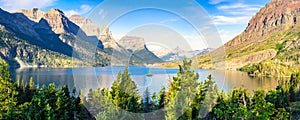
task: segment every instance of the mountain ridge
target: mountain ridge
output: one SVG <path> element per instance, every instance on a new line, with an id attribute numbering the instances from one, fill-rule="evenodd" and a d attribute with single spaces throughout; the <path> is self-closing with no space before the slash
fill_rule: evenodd
<path id="1" fill-rule="evenodd" d="M 300 47 L 299 41 L 300 41 L 300 0 L 272 0 L 255 15 L 252 18 L 249 22 L 247 27 L 242 33 L 226 43 L 220 48 L 205 55 L 197 57 L 195 60 L 200 68 L 219 69 L 212 64 L 218 64 L 218 62 L 212 63 L 211 59 L 219 57 L 218 50 L 225 48 L 226 52 L 226 65 L 225 69 L 236 69 L 243 70 L 249 74 L 260 75 L 289 76 L 294 70 L 291 68 L 298 68 L 300 61 L 300 55 L 298 51 Z M 288 68 L 284 70 L 283 68 Z"/>
<path id="2" fill-rule="evenodd" d="M 51 60 L 48 62 L 42 62 L 41 58 L 35 58 L 27 56 L 28 55 L 32 55 L 36 57 L 36 52 L 45 50 L 49 50 L 49 55 L 53 60 L 63 58 L 71 59 L 72 56 L 85 62 L 80 65 L 97 65 L 104 66 L 110 64 L 111 59 L 116 59 L 118 64 L 127 63 L 125 59 L 133 53 L 120 46 L 115 41 L 109 28 L 104 27 L 100 29 L 96 28 L 100 31 L 99 34 L 92 34 L 83 29 L 78 25 L 83 24 L 88 24 L 95 25 L 87 19 L 81 19 L 86 21 L 81 23 L 74 23 L 73 19 L 66 16 L 61 10 L 52 8 L 45 12 L 35 8 L 27 10 L 19 10 L 14 13 L 10 13 L 0 9 L 0 26 L 2 35 L 0 40 L 4 43 L 8 39 L 14 42 L 9 42 L 9 46 L 6 46 L 6 50 L 0 51 L 1 57 L 7 61 L 13 61 L 14 65 L 19 62 L 21 64 L 31 66 L 49 66 L 54 64 L 50 64 Z M 16 48 L 20 43 L 18 42 L 26 42 L 30 46 L 39 50 L 35 51 L 27 51 L 26 56 L 17 56 L 22 58 L 16 58 L 17 53 Z M 138 56 L 133 55 L 133 59 L 139 61 L 139 64 L 148 63 Z M 112 56 L 112 51 L 117 51 L 119 56 Z M 59 66 L 62 67 L 66 65 L 55 63 L 55 67 Z M 16 42 L 13 37 L 18 37 Z M 10 56 L 11 53 L 15 54 L 14 56 Z M 22 51 L 26 47 L 21 47 Z M 26 59 L 36 59 L 34 61 Z M 70 65 L 70 60 L 67 65 Z M 154 62 L 161 62 L 159 61 L 151 61 Z M 54 54 L 50 51 L 56 52 Z M 78 19 L 81 16 L 77 16 Z M 119 57 L 117 59 L 113 57 Z M 129 63 L 135 63 L 134 61 Z"/>

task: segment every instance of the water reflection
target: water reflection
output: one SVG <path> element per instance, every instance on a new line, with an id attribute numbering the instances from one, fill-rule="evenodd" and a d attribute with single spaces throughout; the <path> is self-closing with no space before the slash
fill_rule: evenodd
<path id="1" fill-rule="evenodd" d="M 78 68 L 74 69 L 49 69 L 45 68 L 33 69 L 34 68 L 17 70 L 12 71 L 12 77 L 14 81 L 23 81 L 29 83 L 30 76 L 32 77 L 36 85 L 40 87 L 44 84 L 49 85 L 47 84 L 53 83 L 57 86 L 62 86 L 66 84 L 71 88 L 75 85 L 78 89 L 82 89 L 87 92 L 89 88 L 95 89 L 99 87 L 102 88 L 110 88 L 111 85 L 117 74 L 119 70 L 123 70 L 125 68 L 118 66 L 116 67 Z M 216 70 L 212 71 L 206 70 L 195 70 L 200 75 L 199 81 L 205 80 L 208 75 L 211 74 L 215 80 L 221 90 L 228 91 L 235 87 L 242 87 L 246 88 L 251 91 L 261 88 L 266 90 L 270 90 L 275 88 L 278 84 L 279 78 L 256 78 L 250 77 L 245 73 L 240 72 L 236 71 L 220 71 Z M 129 71 L 133 79 L 137 84 L 140 93 L 144 91 L 145 87 L 148 85 L 150 92 L 158 92 L 162 86 L 167 87 L 168 83 L 168 77 L 171 76 L 171 77 L 176 75 L 178 69 L 151 68 L 134 66 L 129 67 Z M 151 74 L 151 76 L 146 76 L 146 74 Z"/>

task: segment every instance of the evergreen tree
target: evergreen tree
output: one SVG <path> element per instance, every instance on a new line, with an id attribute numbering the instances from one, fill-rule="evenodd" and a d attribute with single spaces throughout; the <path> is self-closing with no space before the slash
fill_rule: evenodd
<path id="1" fill-rule="evenodd" d="M 232 92 L 228 93 L 230 99 L 229 100 L 228 109 L 228 113 L 231 118 L 229 119 L 248 119 L 249 117 L 249 112 L 250 112 L 248 108 L 250 107 L 250 101 L 249 92 L 245 89 L 241 89 L 242 88 L 238 89 L 234 89 Z"/>
<path id="2" fill-rule="evenodd" d="M 203 104 L 199 106 L 201 106 L 199 114 L 200 117 L 205 118 L 203 117 L 208 117 L 207 115 L 212 109 L 216 102 L 218 93 L 219 93 L 218 88 L 214 81 L 212 77 L 212 75 L 208 75 L 207 80 L 204 81 L 204 90 L 201 91 L 204 92 L 205 92 L 205 98 L 203 100 Z"/>
<path id="3" fill-rule="evenodd" d="M 294 73 L 296 74 L 292 74 L 289 82 L 290 83 L 289 92 L 290 102 L 295 102 L 296 100 L 296 99 L 297 95 L 296 97 L 298 86 L 299 88 L 299 83 L 300 79 L 299 81 L 300 76 L 299 73 Z"/>
<path id="4" fill-rule="evenodd" d="M 150 101 L 151 107 L 151 111 L 158 109 L 157 108 L 157 97 L 156 92 L 154 92 L 151 97 L 151 103 Z"/>
<path id="5" fill-rule="evenodd" d="M 2 119 L 6 118 L 5 114 L 9 112 L 10 114 L 12 110 L 13 112 L 14 110 L 14 109 L 17 103 L 17 99 L 16 97 L 18 93 L 16 87 L 10 77 L 10 75 L 7 68 L 7 64 L 2 61 L 0 61 L 0 119 Z"/>
<path id="6" fill-rule="evenodd" d="M 166 103 L 166 91 L 164 85 L 159 92 L 158 95 L 157 99 L 158 101 L 158 109 L 160 109 L 164 107 Z"/>
<path id="7" fill-rule="evenodd" d="M 166 108 L 166 119 L 169 120 L 177 119 L 178 117 L 182 116 L 182 119 L 190 119 L 192 118 L 191 105 L 196 94 L 195 94 L 197 86 L 199 75 L 192 70 L 191 69 L 191 65 L 192 61 L 190 60 L 191 61 L 183 60 L 183 66 L 179 65 L 179 70 L 176 77 L 173 77 L 173 80 L 171 84 L 171 88 L 169 88 L 169 95 L 167 99 L 168 101 L 168 105 Z"/>
<path id="8" fill-rule="evenodd" d="M 265 91 L 263 90 L 257 89 L 259 90 L 255 91 L 254 95 L 251 100 L 252 100 L 251 111 L 251 115 L 250 119 L 257 119 L 262 120 L 267 119 L 271 119 L 271 117 L 275 112 L 274 105 L 272 103 L 268 102 L 265 101 Z"/>
<path id="9" fill-rule="evenodd" d="M 139 112 L 139 104 L 137 99 L 134 94 L 133 96 L 131 96 L 130 100 L 128 102 L 126 110 L 130 112 L 134 112 L 135 113 Z"/>
<path id="10" fill-rule="evenodd" d="M 218 98 L 216 104 L 213 109 L 212 113 L 215 118 L 220 119 L 227 119 L 227 120 L 231 118 L 231 116 L 229 114 L 228 107 L 229 109 L 228 103 L 229 105 L 228 100 L 228 99 L 225 92 L 223 90 L 222 92 L 218 94 Z"/>
<path id="11" fill-rule="evenodd" d="M 136 96 L 137 92 L 137 88 L 135 83 L 131 78 L 128 70 L 128 66 L 127 66 L 122 74 L 122 72 L 119 72 L 117 76 L 115 81 L 113 83 L 111 89 L 112 89 L 111 92 L 113 99 L 113 103 L 117 106 L 124 110 L 125 110 L 129 100 L 130 100 L 131 96 Z"/>
<path id="12" fill-rule="evenodd" d="M 147 86 L 144 92 L 143 101 L 143 110 L 146 114 L 147 113 L 151 111 L 151 106 L 150 102 L 151 102 L 149 89 L 148 86 Z"/>

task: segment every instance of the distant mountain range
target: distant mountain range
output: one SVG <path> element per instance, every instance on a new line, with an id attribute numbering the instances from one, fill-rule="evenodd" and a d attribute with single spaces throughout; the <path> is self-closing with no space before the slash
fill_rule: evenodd
<path id="1" fill-rule="evenodd" d="M 8 62 L 11 67 L 31 67 L 35 66 L 53 67 L 93 66 L 105 66 L 111 64 L 120 65 L 129 64 L 140 65 L 154 63 L 162 61 L 145 47 L 133 50 L 127 49 L 128 46 L 119 44 L 114 38 L 110 30 L 104 26 L 100 26 L 92 23 L 89 19 L 83 18 L 77 15 L 68 18 L 61 10 L 55 9 L 51 9 L 45 12 L 35 8 L 27 10 L 19 10 L 14 13 L 10 13 L 0 9 L 0 54 L 1 58 Z M 138 42 L 139 46 L 145 46 L 144 42 Z M 136 39 L 135 37 L 126 37 L 127 40 Z"/>
<path id="2" fill-rule="evenodd" d="M 169 62 L 177 61 L 181 61 L 185 59 L 190 59 L 197 56 L 203 55 L 213 50 L 212 48 L 208 48 L 201 50 L 194 50 L 186 51 L 182 49 L 178 46 L 176 48 L 169 50 L 171 49 L 163 48 L 157 49 L 152 51 L 154 54 L 163 60 Z"/>

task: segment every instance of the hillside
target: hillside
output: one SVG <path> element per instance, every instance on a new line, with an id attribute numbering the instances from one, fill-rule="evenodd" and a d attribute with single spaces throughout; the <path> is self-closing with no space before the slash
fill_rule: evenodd
<path id="1" fill-rule="evenodd" d="M 139 65 L 150 64 L 155 63 L 162 62 L 161 60 L 150 51 L 146 48 L 145 42 L 143 38 L 139 37 L 127 36 L 124 37 L 119 40 L 116 40 L 113 35 L 109 28 L 107 27 L 95 24 L 90 20 L 86 18 L 84 18 L 78 15 L 74 15 L 70 17 L 70 20 L 76 24 L 89 36 L 96 36 L 102 43 L 104 47 L 104 51 L 111 56 L 112 59 L 111 64 L 116 65 L 122 65 L 126 64 Z"/>
<path id="2" fill-rule="evenodd" d="M 0 9 L 0 28 L 1 36 L 0 40 L 2 48 L 0 50 L 0 54 L 1 58 L 8 62 L 10 66 L 15 67 L 61 67 L 84 66 L 105 66 L 111 64 L 113 59 L 114 60 L 113 64 L 123 65 L 128 63 L 127 59 L 130 55 L 136 62 L 130 61 L 129 63 L 145 64 L 149 63 L 160 62 L 159 60 L 145 59 L 141 56 L 131 55 L 133 51 L 130 51 L 121 46 L 115 41 L 109 28 L 103 27 L 99 27 L 88 20 L 79 16 L 73 16 L 69 19 L 64 13 L 64 12 L 58 9 L 49 9 L 48 11 L 44 12 L 36 8 L 26 10 L 19 10 L 14 13 L 10 13 Z M 150 57 L 158 58 L 155 55 Z"/>
<path id="3" fill-rule="evenodd" d="M 124 37 L 120 39 L 117 43 L 122 46 L 130 52 L 130 56 L 127 57 L 130 57 L 130 63 L 133 64 L 141 64 L 145 62 L 148 64 L 159 63 L 163 61 L 155 55 L 155 54 L 148 50 L 145 44 L 144 38 L 133 36 L 124 36 Z"/>
<path id="4" fill-rule="evenodd" d="M 291 68 L 298 67 L 300 59 L 299 58 L 300 54 L 299 50 L 300 46 L 299 42 L 300 38 L 300 0 L 273 0 L 264 7 L 254 16 L 253 16 L 244 32 L 239 35 L 227 43 L 223 46 L 226 51 L 226 59 L 227 69 L 234 69 L 243 68 L 241 69 L 252 74 L 259 73 L 262 75 L 287 76 L 292 72 Z M 214 51 L 206 55 L 197 57 L 195 60 L 198 61 L 198 65 L 202 68 L 213 68 L 211 63 L 211 59 L 210 55 L 214 55 L 217 51 Z M 281 70 L 284 68 L 289 70 Z M 287 72 L 280 72 L 285 71 Z"/>

